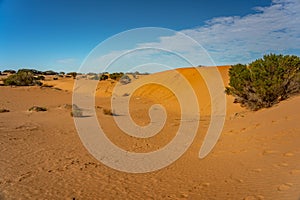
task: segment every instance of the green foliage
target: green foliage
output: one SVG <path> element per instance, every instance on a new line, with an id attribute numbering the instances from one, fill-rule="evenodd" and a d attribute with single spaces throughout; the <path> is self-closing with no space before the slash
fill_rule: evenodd
<path id="1" fill-rule="evenodd" d="M 11 74 L 15 74 L 17 72 L 14 70 L 4 70 L 3 73 L 5 74 L 10 73 Z"/>
<path id="2" fill-rule="evenodd" d="M 109 78 L 108 75 L 102 74 L 99 79 L 101 80 L 99 81 L 106 80 Z"/>
<path id="3" fill-rule="evenodd" d="M 43 73 L 43 72 L 33 69 L 20 69 L 19 68 L 18 73 L 21 72 L 29 72 L 33 74 L 34 75 L 38 75 Z"/>
<path id="4" fill-rule="evenodd" d="M 229 83 L 229 87 L 226 87 L 226 93 L 235 97 L 235 102 L 247 107 L 252 110 L 258 110 L 258 109 L 270 107 L 292 95 L 300 92 L 300 58 L 296 56 L 288 56 L 270 54 L 249 64 L 248 66 L 240 64 L 232 66 L 229 71 L 230 82 Z"/>
<path id="5" fill-rule="evenodd" d="M 35 79 L 33 73 L 29 71 L 24 71 L 20 70 L 22 71 L 18 71 L 18 73 L 10 75 L 8 78 L 4 79 L 4 85 L 8 85 L 25 86 L 30 86 L 37 85 L 41 86 L 43 84 L 40 81 Z"/>
<path id="6" fill-rule="evenodd" d="M 123 72 L 118 72 L 120 73 L 116 72 L 111 74 L 110 73 L 110 77 L 111 79 L 119 81 L 124 74 Z"/>
<path id="7" fill-rule="evenodd" d="M 58 75 L 58 73 L 51 70 L 46 71 L 42 72 L 43 75 Z"/>
<path id="8" fill-rule="evenodd" d="M 35 80 L 45 80 L 45 76 L 41 75 L 39 75 L 35 77 Z"/>
<path id="9" fill-rule="evenodd" d="M 78 74 L 76 73 L 78 72 L 70 72 L 66 74 L 69 75 L 73 77 L 74 80 Z"/>

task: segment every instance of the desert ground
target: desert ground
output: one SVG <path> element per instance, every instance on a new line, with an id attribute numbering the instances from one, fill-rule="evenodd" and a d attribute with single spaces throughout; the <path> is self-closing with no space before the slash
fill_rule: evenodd
<path id="1" fill-rule="evenodd" d="M 54 87 L 25 86 L 21 87 L 0 86 L 0 108 L 7 108 L 10 112 L 0 113 L 0 199 L 239 199 L 252 200 L 259 199 L 300 200 L 300 96 L 293 97 L 278 104 L 271 108 L 253 112 L 233 103 L 233 97 L 227 95 L 227 113 L 224 128 L 218 142 L 210 154 L 202 160 L 197 157 L 209 124 L 211 104 L 208 91 L 204 81 L 194 68 L 186 68 L 176 70 L 188 80 L 197 96 L 201 114 L 200 125 L 193 143 L 183 155 L 175 162 L 165 168 L 149 173 L 129 173 L 117 171 L 103 164 L 93 157 L 83 145 L 76 130 L 74 119 L 71 115 L 72 95 L 74 81 L 71 77 L 45 81 L 43 83 Z M 112 92 L 116 82 L 109 80 L 99 82 L 95 95 L 95 108 L 99 123 L 111 141 L 123 149 L 134 152 L 148 152 L 159 149 L 170 142 L 175 135 L 180 123 L 180 107 L 175 95 L 169 89 L 153 84 L 148 84 L 135 91 L 130 101 L 130 114 L 137 124 L 144 126 L 149 123 L 148 108 L 155 103 L 159 103 L 165 107 L 168 117 L 165 126 L 159 134 L 147 139 L 137 138 L 124 134 L 116 125 L 113 116 L 104 114 L 103 110 L 110 108 Z M 168 71 L 150 75 L 157 79 L 163 79 L 178 85 L 179 89 L 184 90 L 177 78 Z M 228 84 L 228 67 L 218 67 L 225 85 Z M 48 109 L 44 112 L 27 111 L 31 106 L 41 106 Z"/>

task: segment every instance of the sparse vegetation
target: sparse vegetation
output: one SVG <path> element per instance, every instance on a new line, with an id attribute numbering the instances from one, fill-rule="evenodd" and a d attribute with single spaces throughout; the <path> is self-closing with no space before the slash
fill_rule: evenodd
<path id="1" fill-rule="evenodd" d="M 73 78 L 74 79 L 75 79 L 77 75 L 80 75 L 76 73 L 78 72 L 71 72 L 67 73 L 68 76 L 72 76 Z"/>
<path id="2" fill-rule="evenodd" d="M 18 71 L 18 73 L 10 75 L 8 78 L 4 79 L 4 85 L 8 85 L 23 86 L 30 86 L 37 85 L 41 86 L 43 84 L 40 81 L 35 79 L 33 73 L 29 71 L 24 71 L 20 70 L 22 71 Z"/>
<path id="3" fill-rule="evenodd" d="M 123 75 L 124 77 L 124 73 L 122 72 L 117 72 L 110 74 L 110 77 L 111 79 L 119 81 L 120 80 Z"/>
<path id="4" fill-rule="evenodd" d="M 99 79 L 101 80 L 99 81 L 106 80 L 110 77 L 108 75 L 104 74 L 102 74 Z"/>
<path id="5" fill-rule="evenodd" d="M 44 84 L 40 87 L 45 88 L 53 88 L 53 85 Z"/>
<path id="6" fill-rule="evenodd" d="M 72 105 L 72 110 L 70 114 L 71 114 L 72 117 L 83 117 L 83 114 L 81 109 L 75 104 Z"/>
<path id="7" fill-rule="evenodd" d="M 5 70 L 4 69 L 3 74 L 15 74 L 17 72 L 14 70 Z"/>
<path id="8" fill-rule="evenodd" d="M 0 113 L 2 113 L 11 112 L 9 110 L 4 108 L 0 108 Z"/>
<path id="9" fill-rule="evenodd" d="M 45 76 L 41 75 L 36 76 L 34 77 L 36 81 L 37 80 L 45 80 Z"/>
<path id="10" fill-rule="evenodd" d="M 58 75 L 58 73 L 51 70 L 47 70 L 49 71 L 45 71 L 41 74 L 46 75 Z"/>
<path id="11" fill-rule="evenodd" d="M 29 111 L 42 112 L 47 111 L 47 108 L 36 106 L 32 106 L 34 107 L 29 108 Z"/>
<path id="12" fill-rule="evenodd" d="M 226 87 L 226 93 L 235 97 L 235 102 L 252 110 L 258 110 L 262 108 L 270 107 L 282 100 L 286 99 L 292 95 L 300 92 L 300 58 L 296 56 L 287 56 L 270 54 L 247 65 L 249 66 L 240 64 L 232 66 L 229 71 L 230 80 L 229 87 Z"/>
<path id="13" fill-rule="evenodd" d="M 105 108 L 104 107 L 103 112 L 105 115 L 109 115 L 114 116 L 115 115 L 111 109 L 107 109 Z"/>
<path id="14" fill-rule="evenodd" d="M 22 72 L 29 72 L 35 75 L 39 75 L 43 73 L 44 72 L 33 69 L 19 69 L 17 73 Z"/>
<path id="15" fill-rule="evenodd" d="M 129 84 L 131 81 L 130 77 L 127 75 L 123 75 L 120 80 L 120 83 L 123 84 Z"/>

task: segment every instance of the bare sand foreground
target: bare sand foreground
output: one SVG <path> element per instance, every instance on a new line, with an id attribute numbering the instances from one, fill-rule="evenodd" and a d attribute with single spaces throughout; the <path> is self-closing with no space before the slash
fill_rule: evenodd
<path id="1" fill-rule="evenodd" d="M 6 113 L 0 113 L 0 199 L 244 199 L 248 200 L 257 199 L 267 199 L 298 200 L 300 196 L 300 96 L 296 96 L 281 103 L 272 108 L 254 112 L 248 111 L 233 103 L 233 97 L 227 97 L 227 116 L 223 132 L 217 144 L 211 153 L 201 161 L 198 157 L 198 153 L 204 138 L 210 118 L 210 102 L 204 82 L 194 68 L 177 70 L 187 78 L 196 92 L 198 97 L 201 114 L 200 126 L 193 144 L 183 156 L 170 166 L 154 172 L 142 174 L 133 174 L 116 171 L 104 165 L 92 157 L 82 144 L 76 131 L 73 119 L 70 115 L 71 109 L 73 80 L 67 79 L 45 82 L 56 88 L 24 87 L 0 87 L 0 108 L 5 108 L 11 111 Z M 154 103 L 160 103 L 165 106 L 168 113 L 168 120 L 162 132 L 149 139 L 137 139 L 124 134 L 120 131 L 114 122 L 112 116 L 103 114 L 103 109 L 109 108 L 110 102 L 110 97 L 114 84 L 109 81 L 99 82 L 96 94 L 96 106 L 97 116 L 102 127 L 113 142 L 124 149 L 136 152 L 147 152 L 156 150 L 167 144 L 174 136 L 179 125 L 178 117 L 180 117 L 179 105 L 174 95 L 169 91 L 156 85 L 147 85 L 137 90 L 133 95 L 130 108 L 132 117 L 138 125 L 145 125 L 149 122 L 148 107 Z M 176 82 L 176 77 L 170 77 L 167 71 L 150 76 Z M 34 105 L 46 107 L 47 112 L 28 112 L 29 108 Z M 219 67 L 225 84 L 228 82 L 227 67 Z"/>

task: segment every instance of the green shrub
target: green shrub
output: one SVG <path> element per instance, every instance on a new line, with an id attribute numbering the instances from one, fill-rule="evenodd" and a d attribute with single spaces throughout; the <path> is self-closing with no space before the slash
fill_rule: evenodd
<path id="1" fill-rule="evenodd" d="M 109 78 L 108 75 L 102 74 L 100 77 L 100 81 L 105 80 L 107 80 Z"/>
<path id="2" fill-rule="evenodd" d="M 43 75 L 58 75 L 58 73 L 54 71 L 50 70 L 42 72 Z"/>
<path id="3" fill-rule="evenodd" d="M 72 76 L 74 80 L 78 74 L 79 75 L 77 72 L 71 72 L 67 73 L 68 76 Z"/>
<path id="4" fill-rule="evenodd" d="M 124 74 L 123 72 L 118 72 L 120 73 L 117 72 L 115 73 L 110 74 L 110 77 L 111 79 L 119 81 Z"/>
<path id="5" fill-rule="evenodd" d="M 39 76 L 35 76 L 35 80 L 45 80 L 45 76 L 41 75 L 37 75 Z"/>
<path id="6" fill-rule="evenodd" d="M 7 73 L 11 74 L 15 74 L 17 72 L 14 70 L 4 70 L 3 73 L 5 74 L 9 74 Z"/>
<path id="7" fill-rule="evenodd" d="M 229 83 L 229 87 L 226 87 L 226 93 L 235 97 L 235 102 L 252 110 L 258 110 L 258 109 L 270 107 L 292 95 L 300 92 L 300 58 L 296 56 L 288 56 L 270 54 L 247 65 L 238 64 L 231 67 L 229 71 L 230 82 Z"/>
<path id="8" fill-rule="evenodd" d="M 33 74 L 34 75 L 39 75 L 43 73 L 44 72 L 33 69 L 20 69 L 19 68 L 18 73 L 21 72 L 29 72 Z"/>
<path id="9" fill-rule="evenodd" d="M 40 81 L 35 79 L 33 73 L 29 71 L 18 71 L 18 73 L 11 75 L 8 78 L 4 79 L 4 85 L 9 85 L 24 86 L 28 86 L 37 85 L 41 86 L 43 84 Z"/>

